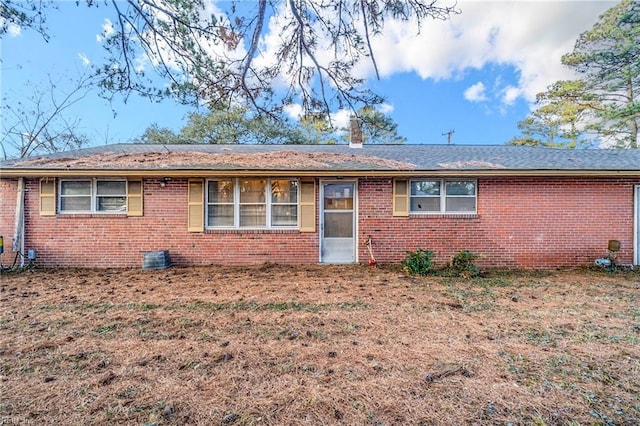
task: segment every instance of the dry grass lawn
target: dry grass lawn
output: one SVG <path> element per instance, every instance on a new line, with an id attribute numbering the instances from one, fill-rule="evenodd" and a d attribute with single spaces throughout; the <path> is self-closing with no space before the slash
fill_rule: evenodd
<path id="1" fill-rule="evenodd" d="M 640 425 L 640 272 L 609 273 L 590 270 L 541 272 L 492 271 L 480 278 L 410 277 L 393 267 L 264 265 L 251 267 L 172 268 L 159 271 L 125 270 L 37 270 L 0 274 L 0 424 L 276 425 L 450 425 L 525 425 Z"/>

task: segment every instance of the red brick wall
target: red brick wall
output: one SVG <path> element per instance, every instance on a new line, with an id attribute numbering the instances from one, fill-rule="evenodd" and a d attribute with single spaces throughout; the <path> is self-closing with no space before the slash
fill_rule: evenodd
<path id="1" fill-rule="evenodd" d="M 484 266 L 549 268 L 592 264 L 595 258 L 605 255 L 608 239 L 621 240 L 620 261 L 631 264 L 633 245 L 633 186 L 640 181 L 627 179 L 504 178 L 480 178 L 478 182 L 478 215 L 449 215 L 392 217 L 392 179 L 361 179 L 359 183 L 358 205 L 359 261 L 366 262 L 369 257 L 365 242 L 371 235 L 375 255 L 379 263 L 400 262 L 408 251 L 421 247 L 435 252 L 437 263 L 443 264 L 461 249 L 484 255 L 477 263 Z M 187 179 L 173 179 L 163 189 L 157 179 L 144 179 L 144 217 L 130 217 L 115 215 L 59 215 L 51 217 L 39 216 L 39 179 L 26 179 L 25 248 L 37 250 L 37 266 L 141 267 L 144 251 L 169 250 L 174 265 L 236 264 L 272 262 L 279 263 L 318 263 L 318 234 L 293 231 L 208 231 L 201 233 L 187 233 Z M 0 258 L 5 266 L 13 256 L 10 252 L 17 183 L 16 179 L 0 179 L 0 231 L 5 237 L 5 254 Z"/>
<path id="2" fill-rule="evenodd" d="M 406 256 L 406 252 L 421 248 L 435 252 L 437 263 L 446 263 L 457 251 L 466 250 L 482 255 L 477 264 L 504 267 L 544 268 L 593 264 L 594 260 L 607 254 L 608 241 L 612 239 L 620 240 L 622 249 L 619 255 L 620 262 L 631 263 L 633 254 L 633 200 L 634 184 L 640 184 L 638 180 L 607 179 L 522 178 L 478 178 L 478 202 L 477 215 L 414 215 L 407 217 L 391 217 L 391 202 L 381 203 L 376 200 L 391 200 L 392 186 L 390 179 L 360 180 L 359 201 L 360 217 L 359 228 L 360 241 L 364 242 L 370 235 L 373 240 L 374 254 L 379 262 L 399 262 Z M 368 258 L 367 250 L 362 243 L 358 253 L 362 261 Z"/>
<path id="3" fill-rule="evenodd" d="M 129 217 L 121 215 L 87 214 L 60 215 L 49 217 L 39 215 L 39 180 L 29 178 L 27 182 L 26 205 L 26 249 L 37 249 L 37 266 L 142 267 L 144 251 L 169 250 L 172 263 L 176 265 L 240 264 L 269 262 L 288 263 L 317 263 L 317 234 L 294 231 L 244 231 L 240 232 L 220 231 L 208 231 L 204 233 L 191 233 L 187 231 L 187 179 L 173 179 L 164 188 L 160 187 L 160 181 L 155 179 L 144 179 L 144 217 Z"/>

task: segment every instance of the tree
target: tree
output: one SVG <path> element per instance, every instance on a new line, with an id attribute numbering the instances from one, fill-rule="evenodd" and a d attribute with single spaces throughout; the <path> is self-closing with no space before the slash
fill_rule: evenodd
<path id="1" fill-rule="evenodd" d="M 152 144 L 183 144 L 190 143 L 190 141 L 172 131 L 171 129 L 159 127 L 157 123 L 153 123 L 150 127 L 148 127 L 138 139 L 138 142 Z"/>
<path id="2" fill-rule="evenodd" d="M 139 139 L 143 143 L 179 144 L 184 143 L 219 144 L 332 144 L 348 142 L 348 128 L 335 128 L 324 115 L 310 115 L 303 117 L 298 121 L 290 121 L 276 120 L 268 116 L 257 115 L 248 108 L 232 107 L 226 108 L 211 108 L 207 114 L 195 113 L 190 115 L 186 124 L 178 133 L 166 128 L 162 128 L 155 124 L 146 129 Z M 359 118 L 362 122 L 363 138 L 365 143 L 403 143 L 405 139 L 397 134 L 397 124 L 388 116 L 369 107 L 359 110 Z"/>
<path id="3" fill-rule="evenodd" d="M 585 91 L 584 83 L 580 81 L 559 81 L 548 87 L 547 91 L 537 95 L 537 102 L 540 106 L 525 119 L 518 123 L 518 127 L 521 131 L 523 136 L 512 139 L 508 144 L 516 145 L 543 146 L 557 148 L 579 148 L 590 147 L 593 143 L 589 129 L 584 123 L 593 110 L 600 108 L 597 99 Z"/>
<path id="4" fill-rule="evenodd" d="M 152 143 L 173 144 L 190 143 L 213 144 L 281 144 L 304 143 L 302 132 L 290 123 L 281 120 L 277 121 L 268 116 L 253 115 L 248 108 L 230 107 L 228 108 L 211 108 L 207 114 L 193 113 L 189 115 L 187 123 L 178 133 L 166 128 L 160 128 L 156 123 L 146 129 L 139 139 L 142 143 Z"/>
<path id="5" fill-rule="evenodd" d="M 259 0 L 253 2 L 232 2 L 222 11 L 206 0 L 85 0 L 88 7 L 109 4 L 114 12 L 113 31 L 104 34 L 104 44 L 108 54 L 106 64 L 97 69 L 105 95 L 136 92 L 154 98 L 173 96 L 183 102 L 204 102 L 219 105 L 249 105 L 254 111 L 271 114 L 279 113 L 284 105 L 298 102 L 306 113 L 321 113 L 327 116 L 334 110 L 344 108 L 355 110 L 362 105 L 376 105 L 382 99 L 367 88 L 363 78 L 354 76 L 353 69 L 363 61 L 369 61 L 378 75 L 371 37 L 383 31 L 387 20 L 399 20 L 415 26 L 417 33 L 428 18 L 448 20 L 452 13 L 459 13 L 455 6 L 441 5 L 435 0 Z M 4 0 L 1 11 L 3 19 L 0 36 L 9 24 L 34 28 L 45 34 L 43 0 Z M 141 56 L 145 56 L 161 79 L 154 78 L 138 63 Z M 279 29 L 278 37 L 267 40 L 263 38 L 267 27 Z"/>
<path id="6" fill-rule="evenodd" d="M 638 133 L 640 121 L 640 100 L 639 96 L 640 74 L 640 3 L 633 0 L 624 0 L 603 14 L 593 28 L 580 35 L 572 52 L 562 57 L 562 63 L 579 73 L 580 81 L 585 83 L 585 92 L 596 96 L 601 106 L 596 112 L 596 120 L 589 124 L 591 128 L 597 131 L 603 139 L 621 147 L 638 148 Z"/>
<path id="7" fill-rule="evenodd" d="M 394 122 L 392 118 L 377 109 L 373 106 L 366 106 L 357 110 L 353 115 L 361 127 L 363 143 L 376 144 L 403 144 L 407 139 L 398 134 L 397 129 L 398 125 Z M 301 117 L 297 127 L 293 130 L 302 133 L 302 140 L 306 143 L 328 144 L 349 143 L 350 135 L 350 122 L 343 126 L 334 126 L 331 119 L 322 114 L 312 114 Z"/>
<path id="8" fill-rule="evenodd" d="M 92 87 L 92 76 L 85 75 L 78 78 L 68 92 L 62 92 L 49 76 L 49 90 L 34 88 L 31 94 L 18 103 L 3 102 L 2 108 L 3 114 L 3 132 L 0 136 L 4 159 L 16 157 L 23 158 L 38 154 L 58 152 L 81 147 L 87 143 L 87 137 L 79 132 L 79 121 L 67 118 L 67 110 L 87 96 Z"/>
<path id="9" fill-rule="evenodd" d="M 391 117 L 378 110 L 372 106 L 365 106 L 359 110 L 357 115 L 360 119 L 362 124 L 363 143 L 388 144 L 401 144 L 405 142 L 406 138 L 398 134 L 397 129 L 398 126 Z"/>

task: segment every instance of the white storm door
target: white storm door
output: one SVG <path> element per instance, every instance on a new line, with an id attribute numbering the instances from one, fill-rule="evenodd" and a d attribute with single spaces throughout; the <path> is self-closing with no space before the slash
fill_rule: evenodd
<path id="1" fill-rule="evenodd" d="M 356 188 L 356 183 L 351 181 L 337 181 L 333 182 L 323 182 L 321 186 L 321 197 L 322 201 L 320 219 L 321 217 L 320 259 L 321 263 L 352 263 L 356 262 Z"/>

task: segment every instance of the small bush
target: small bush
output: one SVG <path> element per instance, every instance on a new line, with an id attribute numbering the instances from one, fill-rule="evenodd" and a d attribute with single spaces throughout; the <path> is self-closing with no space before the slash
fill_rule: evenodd
<path id="1" fill-rule="evenodd" d="M 412 275 L 420 275 L 424 276 L 429 274 L 431 272 L 433 265 L 432 260 L 434 256 L 433 252 L 419 248 L 413 252 L 407 252 L 407 257 L 403 260 L 402 264 L 406 272 Z"/>
<path id="2" fill-rule="evenodd" d="M 478 256 L 470 251 L 464 250 L 459 252 L 454 255 L 451 261 L 450 267 L 450 271 L 453 275 L 458 276 L 467 277 L 474 277 L 478 276 L 480 272 L 478 267 L 473 262 Z"/>

